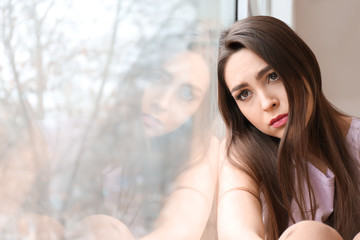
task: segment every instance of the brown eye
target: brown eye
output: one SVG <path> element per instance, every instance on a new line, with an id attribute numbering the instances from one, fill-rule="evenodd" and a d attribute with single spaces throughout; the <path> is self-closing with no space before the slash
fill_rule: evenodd
<path id="1" fill-rule="evenodd" d="M 244 101 L 250 96 L 251 92 L 248 90 L 242 90 L 239 95 L 237 95 L 236 99 L 239 100 Z"/>
<path id="2" fill-rule="evenodd" d="M 273 72 L 274 73 L 270 73 L 268 76 L 269 83 L 271 81 L 275 81 L 279 79 L 279 77 L 277 73 Z"/>

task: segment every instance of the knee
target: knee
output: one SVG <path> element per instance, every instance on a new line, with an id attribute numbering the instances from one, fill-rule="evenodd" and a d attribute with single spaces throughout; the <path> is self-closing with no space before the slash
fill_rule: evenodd
<path id="1" fill-rule="evenodd" d="M 279 239 L 280 240 L 306 240 L 310 239 L 325 240 L 342 240 L 342 238 L 338 232 L 334 229 L 327 225 L 323 223 L 315 221 L 305 220 L 307 221 L 302 221 L 295 224 L 291 226 L 283 233 Z"/>
<path id="2" fill-rule="evenodd" d="M 115 218 L 105 215 L 92 215 L 82 220 L 77 224 L 70 229 L 66 230 L 66 239 L 75 239 L 80 240 L 84 239 L 95 240 L 106 239 L 113 240 L 111 239 L 124 240 L 135 240 L 129 229 L 122 222 Z"/>
<path id="3" fill-rule="evenodd" d="M 353 240 L 360 240 L 360 231 L 354 238 Z"/>

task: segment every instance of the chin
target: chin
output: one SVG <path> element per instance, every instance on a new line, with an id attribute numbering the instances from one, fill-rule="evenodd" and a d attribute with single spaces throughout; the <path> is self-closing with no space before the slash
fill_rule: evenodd
<path id="1" fill-rule="evenodd" d="M 153 138 L 161 136 L 166 134 L 169 132 L 163 131 L 158 130 L 158 131 L 153 129 L 149 129 L 145 131 L 145 134 L 147 138 Z"/>

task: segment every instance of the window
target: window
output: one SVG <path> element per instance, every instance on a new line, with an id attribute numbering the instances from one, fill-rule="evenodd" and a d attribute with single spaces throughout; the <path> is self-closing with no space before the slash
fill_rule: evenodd
<path id="1" fill-rule="evenodd" d="M 235 1 L 205 0 L 200 1 L 190 0 L 173 1 L 159 0 L 108 0 L 47 0 L 19 1 L 11 0 L 0 3 L 1 16 L 0 101 L 1 164 L 0 209 L 2 238 L 15 239 L 27 237 L 31 234 L 46 234 L 43 236 L 60 236 L 76 226 L 82 220 L 95 214 L 103 214 L 121 220 L 137 238 L 152 231 L 166 200 L 179 189 L 195 191 L 204 198 L 212 197 L 211 192 L 197 187 L 190 188 L 181 180 L 194 166 L 201 168 L 204 161 L 209 161 L 208 152 L 216 134 L 213 127 L 217 118 L 215 97 L 216 85 L 215 67 L 219 32 L 235 20 Z"/>

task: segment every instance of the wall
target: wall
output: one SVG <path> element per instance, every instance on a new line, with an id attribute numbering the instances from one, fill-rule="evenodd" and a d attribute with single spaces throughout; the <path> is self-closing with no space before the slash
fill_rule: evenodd
<path id="1" fill-rule="evenodd" d="M 301 36 L 314 52 L 317 57 L 322 71 L 323 81 L 323 89 L 325 94 L 332 103 L 346 113 L 360 117 L 360 57 L 360 14 L 360 1 L 354 0 L 294 0 L 294 27 L 296 32 Z"/>

